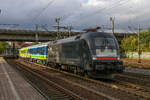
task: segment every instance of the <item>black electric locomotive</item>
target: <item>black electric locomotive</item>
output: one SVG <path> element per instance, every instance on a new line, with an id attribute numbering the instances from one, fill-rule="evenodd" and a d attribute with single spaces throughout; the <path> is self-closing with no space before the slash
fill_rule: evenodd
<path id="1" fill-rule="evenodd" d="M 55 67 L 67 70 L 71 70 L 75 72 L 76 73 L 83 73 L 86 75 L 96 78 L 110 78 L 117 73 L 119 73 L 123 72 L 124 68 L 122 61 L 120 61 L 120 56 L 118 44 L 116 39 L 113 34 L 109 33 L 99 32 L 89 32 L 80 35 L 68 38 L 55 41 L 52 43 L 48 44 L 48 56 L 47 60 L 48 64 L 56 65 L 55 66 Z"/>

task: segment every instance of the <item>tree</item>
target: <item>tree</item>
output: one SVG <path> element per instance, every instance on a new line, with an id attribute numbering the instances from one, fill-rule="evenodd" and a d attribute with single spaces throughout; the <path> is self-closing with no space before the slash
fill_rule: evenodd
<path id="1" fill-rule="evenodd" d="M 141 32 L 140 35 L 140 39 L 141 47 L 142 51 L 146 52 L 150 52 L 150 27 L 149 29 Z"/>
<path id="2" fill-rule="evenodd" d="M 0 42 L 0 54 L 2 54 L 5 50 L 8 45 L 8 44 L 4 42 Z"/>
<path id="3" fill-rule="evenodd" d="M 137 49 L 137 41 L 136 36 L 129 36 L 131 37 L 127 37 L 122 40 L 121 47 L 121 51 L 123 52 L 127 52 L 136 51 Z"/>
<path id="4" fill-rule="evenodd" d="M 138 39 L 137 35 L 135 36 L 131 36 L 127 37 L 122 40 L 121 44 L 120 48 L 121 46 L 121 51 L 124 52 L 133 52 L 137 51 Z M 150 52 L 150 28 L 141 32 L 140 33 L 140 50 L 143 52 Z"/>

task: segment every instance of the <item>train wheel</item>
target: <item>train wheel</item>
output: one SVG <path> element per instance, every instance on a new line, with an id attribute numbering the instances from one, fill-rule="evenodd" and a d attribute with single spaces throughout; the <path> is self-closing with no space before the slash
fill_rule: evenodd
<path id="1" fill-rule="evenodd" d="M 86 70 L 84 73 L 84 77 L 87 78 L 89 78 L 88 72 Z"/>
<path id="2" fill-rule="evenodd" d="M 80 71 L 80 75 L 83 76 L 84 76 L 84 70 L 82 68 Z"/>
<path id="3" fill-rule="evenodd" d="M 74 69 L 74 74 L 78 74 L 78 70 L 76 66 Z"/>
<path id="4" fill-rule="evenodd" d="M 74 70 L 74 74 L 77 74 L 77 72 L 78 71 Z"/>

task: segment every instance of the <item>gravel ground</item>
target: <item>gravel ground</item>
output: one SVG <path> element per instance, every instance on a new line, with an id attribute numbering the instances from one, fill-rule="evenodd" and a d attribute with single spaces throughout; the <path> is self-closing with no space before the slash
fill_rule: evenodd
<path id="1" fill-rule="evenodd" d="M 139 74 L 150 75 L 150 70 L 147 70 L 135 68 L 127 68 L 126 66 L 125 72 L 126 72 L 139 73 Z"/>

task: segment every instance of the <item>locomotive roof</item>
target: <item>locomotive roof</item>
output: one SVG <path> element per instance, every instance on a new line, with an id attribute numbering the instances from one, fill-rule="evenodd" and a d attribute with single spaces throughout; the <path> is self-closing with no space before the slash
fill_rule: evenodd
<path id="1" fill-rule="evenodd" d="M 114 37 L 112 33 L 98 32 L 89 32 L 85 33 L 75 36 L 63 39 L 59 40 L 58 39 L 56 43 L 59 43 L 57 44 L 62 43 L 71 42 L 77 40 L 77 37 L 79 37 L 79 39 L 84 39 L 93 37 L 97 36 L 106 37 Z"/>
<path id="2" fill-rule="evenodd" d="M 74 37 L 64 38 L 66 39 L 57 40 L 58 45 L 60 43 L 70 42 L 75 40 L 77 36 L 72 36 Z"/>
<path id="3" fill-rule="evenodd" d="M 89 33 L 85 33 L 84 36 L 90 37 L 93 36 L 97 36 L 107 37 L 111 37 L 115 36 L 111 33 L 101 32 L 87 32 Z"/>

